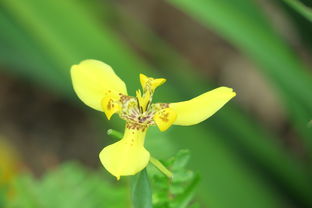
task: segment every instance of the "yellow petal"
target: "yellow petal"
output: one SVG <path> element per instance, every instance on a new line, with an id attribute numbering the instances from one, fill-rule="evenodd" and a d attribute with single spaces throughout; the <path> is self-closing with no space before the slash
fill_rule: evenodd
<path id="1" fill-rule="evenodd" d="M 103 110 L 106 115 L 107 119 L 110 120 L 111 116 L 115 113 L 120 111 L 122 107 L 121 107 L 122 105 L 119 100 L 119 96 L 118 98 L 110 93 L 108 93 L 102 100 L 101 105 L 102 103 L 102 108 Z"/>
<path id="2" fill-rule="evenodd" d="M 113 93 L 115 95 L 122 94 L 127 95 L 127 91 L 126 86 L 122 80 L 118 77 L 110 66 L 100 61 L 94 60 L 84 60 L 80 64 L 71 66 L 71 76 L 74 89 L 79 98 L 87 105 L 99 111 L 103 111 L 101 103 L 105 95 L 109 92 Z"/>
<path id="3" fill-rule="evenodd" d="M 174 124 L 179 125 L 193 125 L 205 120 L 206 119 L 211 116 L 230 100 L 232 98 L 237 94 L 230 88 L 224 87 L 220 87 L 213 90 L 207 92 L 203 94 L 188 101 L 181 102 L 175 103 L 171 103 L 169 106 L 174 109 L 177 113 L 177 118 Z"/>
<path id="4" fill-rule="evenodd" d="M 140 82 L 143 89 L 144 89 L 149 78 L 145 75 L 143 74 L 138 75 L 140 76 Z"/>
<path id="5" fill-rule="evenodd" d="M 140 107 L 140 111 L 143 112 L 145 112 L 147 108 L 149 103 L 150 103 L 151 96 L 149 91 L 148 91 L 142 95 L 140 90 L 137 90 L 136 92 L 136 96 Z"/>
<path id="6" fill-rule="evenodd" d="M 148 163 L 150 158 L 150 154 L 144 147 L 144 140 L 146 132 L 141 130 L 131 129 L 126 128 L 125 134 L 123 139 L 113 144 L 106 147 L 101 151 L 99 156 L 102 163 L 105 168 L 113 175 L 119 180 L 120 176 L 134 175 L 142 170 L 146 167 Z"/>
<path id="7" fill-rule="evenodd" d="M 153 119 L 160 130 L 160 131 L 164 131 L 168 129 L 176 120 L 177 116 L 177 113 L 171 108 L 166 108 L 159 111 L 155 114 Z"/>
<path id="8" fill-rule="evenodd" d="M 150 88 L 150 89 L 153 93 L 155 89 L 166 82 L 166 79 L 162 78 L 154 79 L 155 78 L 148 77 L 145 75 L 144 74 L 140 74 L 140 81 L 141 85 L 144 90 L 144 91 L 148 89 L 146 88 Z"/>

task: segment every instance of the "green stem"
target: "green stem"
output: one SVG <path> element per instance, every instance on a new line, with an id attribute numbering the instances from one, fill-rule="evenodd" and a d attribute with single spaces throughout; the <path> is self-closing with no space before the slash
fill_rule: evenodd
<path id="1" fill-rule="evenodd" d="M 169 178 L 172 178 L 173 177 L 173 173 L 164 166 L 160 161 L 155 158 L 151 156 L 150 158 L 150 162 L 158 169 Z"/>
<path id="2" fill-rule="evenodd" d="M 110 130 L 107 130 L 107 135 L 114 137 L 112 138 L 122 139 L 123 135 L 123 134 L 118 131 L 112 129 L 108 129 Z"/>

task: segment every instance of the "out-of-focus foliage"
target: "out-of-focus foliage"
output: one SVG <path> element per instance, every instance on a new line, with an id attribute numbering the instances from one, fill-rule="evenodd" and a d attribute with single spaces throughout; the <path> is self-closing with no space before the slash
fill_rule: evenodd
<path id="1" fill-rule="evenodd" d="M 194 17 L 205 25 L 215 28 L 221 35 L 225 37 L 238 47 L 248 56 L 261 66 L 260 68 L 271 82 L 273 86 L 277 89 L 289 111 L 292 120 L 301 132 L 307 146 L 312 150 L 312 131 L 305 127 L 310 118 L 312 111 L 312 98 L 310 95 L 312 87 L 312 77 L 307 68 L 289 48 L 269 23 L 253 2 L 248 0 L 235 0 L 230 2 L 220 1 L 209 1 L 201 0 L 194 2 L 182 0 L 172 0 L 173 3 Z M 301 81 L 292 81 L 295 78 Z M 275 54 L 271 56 L 267 53 Z"/>
<path id="2" fill-rule="evenodd" d="M 41 179 L 36 179 L 30 175 L 20 175 L 14 180 L 13 189 L 13 196 L 7 202 L 6 208 L 53 208 L 57 207 L 68 208 L 75 208 L 79 207 L 84 208 L 107 207 L 122 208 L 129 207 L 128 194 L 127 190 L 123 187 L 120 186 L 116 187 L 111 184 L 100 174 L 89 171 L 75 163 L 67 163 L 46 174 Z"/>
<path id="3" fill-rule="evenodd" d="M 10 144 L 0 136 L 0 185 L 8 183 L 14 176 L 18 170 L 19 162 L 18 156 L 11 144 Z"/>
<path id="4" fill-rule="evenodd" d="M 6 186 L 5 188 L 3 185 L 2 185 L 0 185 L 0 207 L 4 207 L 6 201 L 6 197 L 5 199 L 7 192 Z"/>
<path id="5" fill-rule="evenodd" d="M 31 175 L 23 173 L 15 176 L 10 188 L 12 193 L 9 197 L 3 197 L 7 195 L 7 191 L 4 186 L 0 189 L 1 197 L 1 207 L 10 208 L 45 208 L 54 207 L 71 208 L 78 207 L 85 208 L 108 207 L 119 208 L 131 207 L 129 197 L 129 189 L 119 184 L 117 187 L 107 181 L 99 171 L 92 171 L 84 168 L 77 163 L 72 162 L 68 162 L 38 178 Z M 197 206 L 192 202 L 199 179 L 192 171 L 185 169 L 189 159 L 189 151 L 183 150 L 178 152 L 175 156 L 166 161 L 164 165 L 168 166 L 174 175 L 173 179 L 169 179 L 157 170 L 150 168 L 147 175 L 146 169 L 134 177 L 134 183 L 132 193 L 133 204 L 135 208 L 146 208 L 150 207 L 169 208 L 189 208 Z M 153 190 L 153 207 L 152 204 L 152 192 Z"/>
<path id="6" fill-rule="evenodd" d="M 286 2 L 288 4 L 299 13 L 309 20 L 310 21 L 312 22 L 312 9 L 306 6 L 301 2 L 297 0 L 284 0 L 284 2 Z"/>
<path id="7" fill-rule="evenodd" d="M 20 165 L 19 163 L 19 159 L 18 155 L 11 144 L 4 139 L 4 138 L 0 136 L 0 207 L 4 207 L 6 200 L 10 198 L 12 195 L 13 191 L 12 186 L 11 184 L 17 174 Z"/>
<path id="8" fill-rule="evenodd" d="M 171 180 L 163 174 L 156 170 L 152 175 L 153 193 L 153 202 L 155 208 L 185 208 L 195 206 L 194 204 L 191 205 L 195 192 L 197 186 L 199 181 L 199 176 L 192 171 L 186 169 L 186 166 L 189 161 L 190 156 L 189 151 L 185 150 L 180 150 L 176 155 L 165 162 L 165 166 L 169 168 L 172 172 L 174 176 Z"/>
<path id="9" fill-rule="evenodd" d="M 172 48 L 137 19 L 133 19 L 122 13 L 109 1 L 102 2 L 73 0 L 50 0 L 44 1 L 26 0 L 20 1 L 2 0 L 0 10 L 0 45 L 0 57 L 1 69 L 9 69 L 5 72 L 26 78 L 36 84 L 59 93 L 71 101 L 74 96 L 70 87 L 69 70 L 70 66 L 88 58 L 98 59 L 112 65 L 118 75 L 124 79 L 131 93 L 139 87 L 138 76 L 140 72 L 157 78 L 157 72 L 154 68 L 162 68 L 168 77 L 168 83 L 158 90 L 163 97 L 161 101 L 171 102 L 192 97 L 211 88 L 213 82 L 203 78 Z M 188 147 L 192 153 L 190 166 L 202 175 L 198 195 L 207 206 L 219 208 L 238 207 L 243 208 L 284 207 L 289 202 L 297 206 L 312 207 L 312 189 L 310 171 L 304 164 L 291 154 L 279 143 L 276 135 L 263 127 L 253 118 L 233 104 L 227 106 L 208 121 L 198 126 L 185 128 L 175 127 L 165 134 L 159 134 L 152 128 L 146 141 L 152 153 L 156 142 L 161 141 L 156 151 L 159 155 L 168 154 L 166 147 L 171 146 L 171 150 Z M 269 19 L 263 15 L 261 7 L 257 6 L 255 1 L 243 0 L 199 0 L 195 1 L 171 0 L 174 6 L 189 14 L 206 27 L 211 28 L 242 51 L 259 65 L 260 72 L 267 77 L 286 107 L 289 120 L 299 134 L 307 149 L 312 149 L 311 134 L 312 128 L 307 128 L 307 123 L 311 120 L 312 108 L 311 91 L 312 87 L 311 74 L 309 70 L 274 29 Z M 112 17 L 127 24 L 128 36 L 158 63 L 155 67 L 148 64 L 130 47 L 108 23 Z M 45 193 L 38 192 L 46 178 L 38 182 L 28 177 L 20 179 L 20 188 L 30 186 L 39 197 Z M 104 19 L 96 15 L 94 8 L 105 8 Z M 76 197 L 88 187 L 80 187 L 72 193 Z M 62 184 L 55 184 L 54 190 L 62 191 Z M 20 192 L 21 199 L 34 192 Z M 311 158 L 311 150 L 307 155 L 309 162 Z M 119 200 L 127 199 L 121 193 Z M 32 200 L 42 200 L 36 197 Z M 116 127 L 121 124 L 116 122 Z M 255 171 L 255 165 L 259 171 Z"/>

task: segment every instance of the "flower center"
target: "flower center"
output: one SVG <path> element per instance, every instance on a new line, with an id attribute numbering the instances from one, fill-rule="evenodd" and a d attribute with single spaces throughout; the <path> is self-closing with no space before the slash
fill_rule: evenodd
<path id="1" fill-rule="evenodd" d="M 112 91 L 109 90 L 101 102 L 103 110 L 109 120 L 113 114 L 118 112 L 120 117 L 127 121 L 127 126 L 130 129 L 144 130 L 150 126 L 157 124 L 154 120 L 155 114 L 164 108 L 168 108 L 169 104 L 156 103 L 158 104 L 152 104 L 152 99 L 155 89 L 164 83 L 167 80 L 160 78 L 161 79 L 156 79 L 148 77 L 140 73 L 140 80 L 143 90 L 136 90 L 136 97 L 134 97 L 122 94 L 123 93 L 116 94 Z"/>
<path id="2" fill-rule="evenodd" d="M 140 75 L 140 80 L 143 90 L 143 95 L 140 90 L 136 90 L 136 97 L 121 95 L 120 100 L 122 104 L 120 115 L 121 118 L 127 121 L 127 127 L 132 128 L 130 129 L 144 130 L 148 127 L 155 124 L 153 118 L 156 112 L 169 106 L 166 104 L 152 104 L 152 99 L 155 89 L 166 81 L 163 79 L 155 79 L 147 77 L 144 75 Z"/>
<path id="3" fill-rule="evenodd" d="M 120 100 L 122 104 L 122 109 L 119 114 L 121 118 L 127 121 L 127 126 L 131 129 L 138 129 L 138 130 L 142 129 L 142 130 L 152 125 L 155 125 L 153 118 L 155 114 L 156 113 L 160 110 L 168 107 L 168 104 L 161 103 L 153 104 L 148 103 L 147 108 L 143 108 L 139 100 L 137 97 L 125 96 L 121 96 Z M 142 112 L 142 108 L 144 109 Z"/>

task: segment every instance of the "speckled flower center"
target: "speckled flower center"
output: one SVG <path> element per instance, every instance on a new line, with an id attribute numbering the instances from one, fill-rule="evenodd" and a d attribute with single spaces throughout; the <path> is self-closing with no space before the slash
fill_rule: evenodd
<path id="1" fill-rule="evenodd" d="M 152 125 L 155 125 L 153 118 L 156 112 L 160 110 L 168 107 L 168 104 L 165 103 L 149 104 L 145 110 L 142 110 L 142 106 L 140 106 L 138 99 L 135 97 L 122 95 L 120 99 L 122 106 L 121 110 L 122 109 L 119 114 L 122 119 L 126 120 L 127 124 L 127 128 L 131 129 L 135 129 L 144 131 L 147 128 Z"/>

